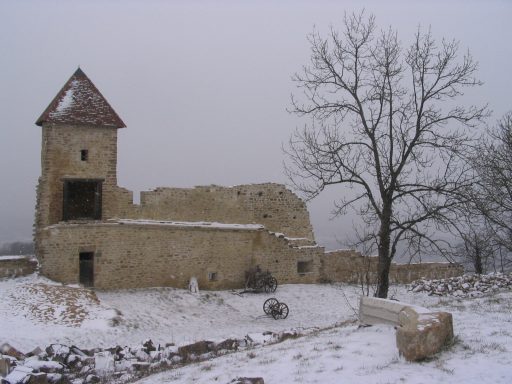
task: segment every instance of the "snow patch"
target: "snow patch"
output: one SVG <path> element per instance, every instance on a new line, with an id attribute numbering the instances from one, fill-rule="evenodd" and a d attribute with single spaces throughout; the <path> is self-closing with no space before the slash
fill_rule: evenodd
<path id="1" fill-rule="evenodd" d="M 74 95 L 75 89 L 79 83 L 77 80 L 73 80 L 70 85 L 70 87 L 65 93 L 63 97 L 55 109 L 55 114 L 58 115 L 65 113 L 67 110 L 71 108 L 74 102 L 73 93 Z"/>

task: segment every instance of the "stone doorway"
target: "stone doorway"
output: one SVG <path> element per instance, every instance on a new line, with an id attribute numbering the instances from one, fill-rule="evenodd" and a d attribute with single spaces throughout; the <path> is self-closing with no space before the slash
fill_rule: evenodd
<path id="1" fill-rule="evenodd" d="M 86 287 L 94 287 L 94 252 L 80 252 L 79 257 L 79 283 Z"/>

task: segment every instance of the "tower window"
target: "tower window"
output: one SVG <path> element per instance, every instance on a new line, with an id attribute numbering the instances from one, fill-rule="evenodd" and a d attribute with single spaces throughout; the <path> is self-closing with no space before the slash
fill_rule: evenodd
<path id="1" fill-rule="evenodd" d="M 84 149 L 80 151 L 80 155 L 81 161 L 88 161 L 88 150 L 86 149 Z"/>
<path id="2" fill-rule="evenodd" d="M 98 180 L 65 180 L 63 186 L 63 221 L 74 220 L 101 220 L 102 214 L 101 206 L 102 208 L 102 182 Z"/>

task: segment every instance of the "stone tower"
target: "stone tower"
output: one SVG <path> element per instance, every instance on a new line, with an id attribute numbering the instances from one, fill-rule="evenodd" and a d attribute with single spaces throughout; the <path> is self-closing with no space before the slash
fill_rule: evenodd
<path id="1" fill-rule="evenodd" d="M 58 93 L 35 123 L 42 128 L 41 175 L 38 181 L 35 224 L 35 237 L 36 253 L 39 259 L 44 258 L 40 251 L 40 233 L 42 229 L 62 221 L 91 221 L 104 220 L 111 217 L 117 183 L 117 129 L 126 126 L 103 96 L 79 67 Z"/>

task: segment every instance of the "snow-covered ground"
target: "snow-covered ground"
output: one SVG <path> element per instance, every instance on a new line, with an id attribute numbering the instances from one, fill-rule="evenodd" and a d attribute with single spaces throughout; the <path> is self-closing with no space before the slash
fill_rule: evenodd
<path id="1" fill-rule="evenodd" d="M 355 325 L 327 328 L 353 318 L 360 291 L 357 287 L 344 285 L 281 285 L 273 295 L 248 293 L 241 295 L 229 291 L 201 292 L 195 295 L 183 290 L 167 288 L 91 292 L 75 287 L 64 286 L 34 275 L 23 278 L 0 280 L 0 344 L 6 341 L 23 352 L 57 342 L 84 348 L 135 345 L 150 337 L 155 344 L 175 343 L 179 344 L 201 340 L 216 340 L 233 336 L 237 337 L 264 332 L 316 327 L 329 329 L 311 332 L 306 336 L 272 345 L 255 347 L 144 378 L 140 383 L 228 383 L 236 377 L 263 377 L 266 383 L 465 383 L 512 383 L 512 293 L 508 291 L 476 298 L 435 297 L 422 293 L 410 293 L 404 286 L 392 287 L 391 293 L 396 299 L 435 310 L 450 311 L 453 315 L 456 338 L 455 345 L 429 361 L 418 363 L 409 363 L 399 356 L 395 343 L 395 330 L 387 325 L 359 328 Z M 290 306 L 290 316 L 284 320 L 275 320 L 263 315 L 262 304 L 271 295 Z"/>

